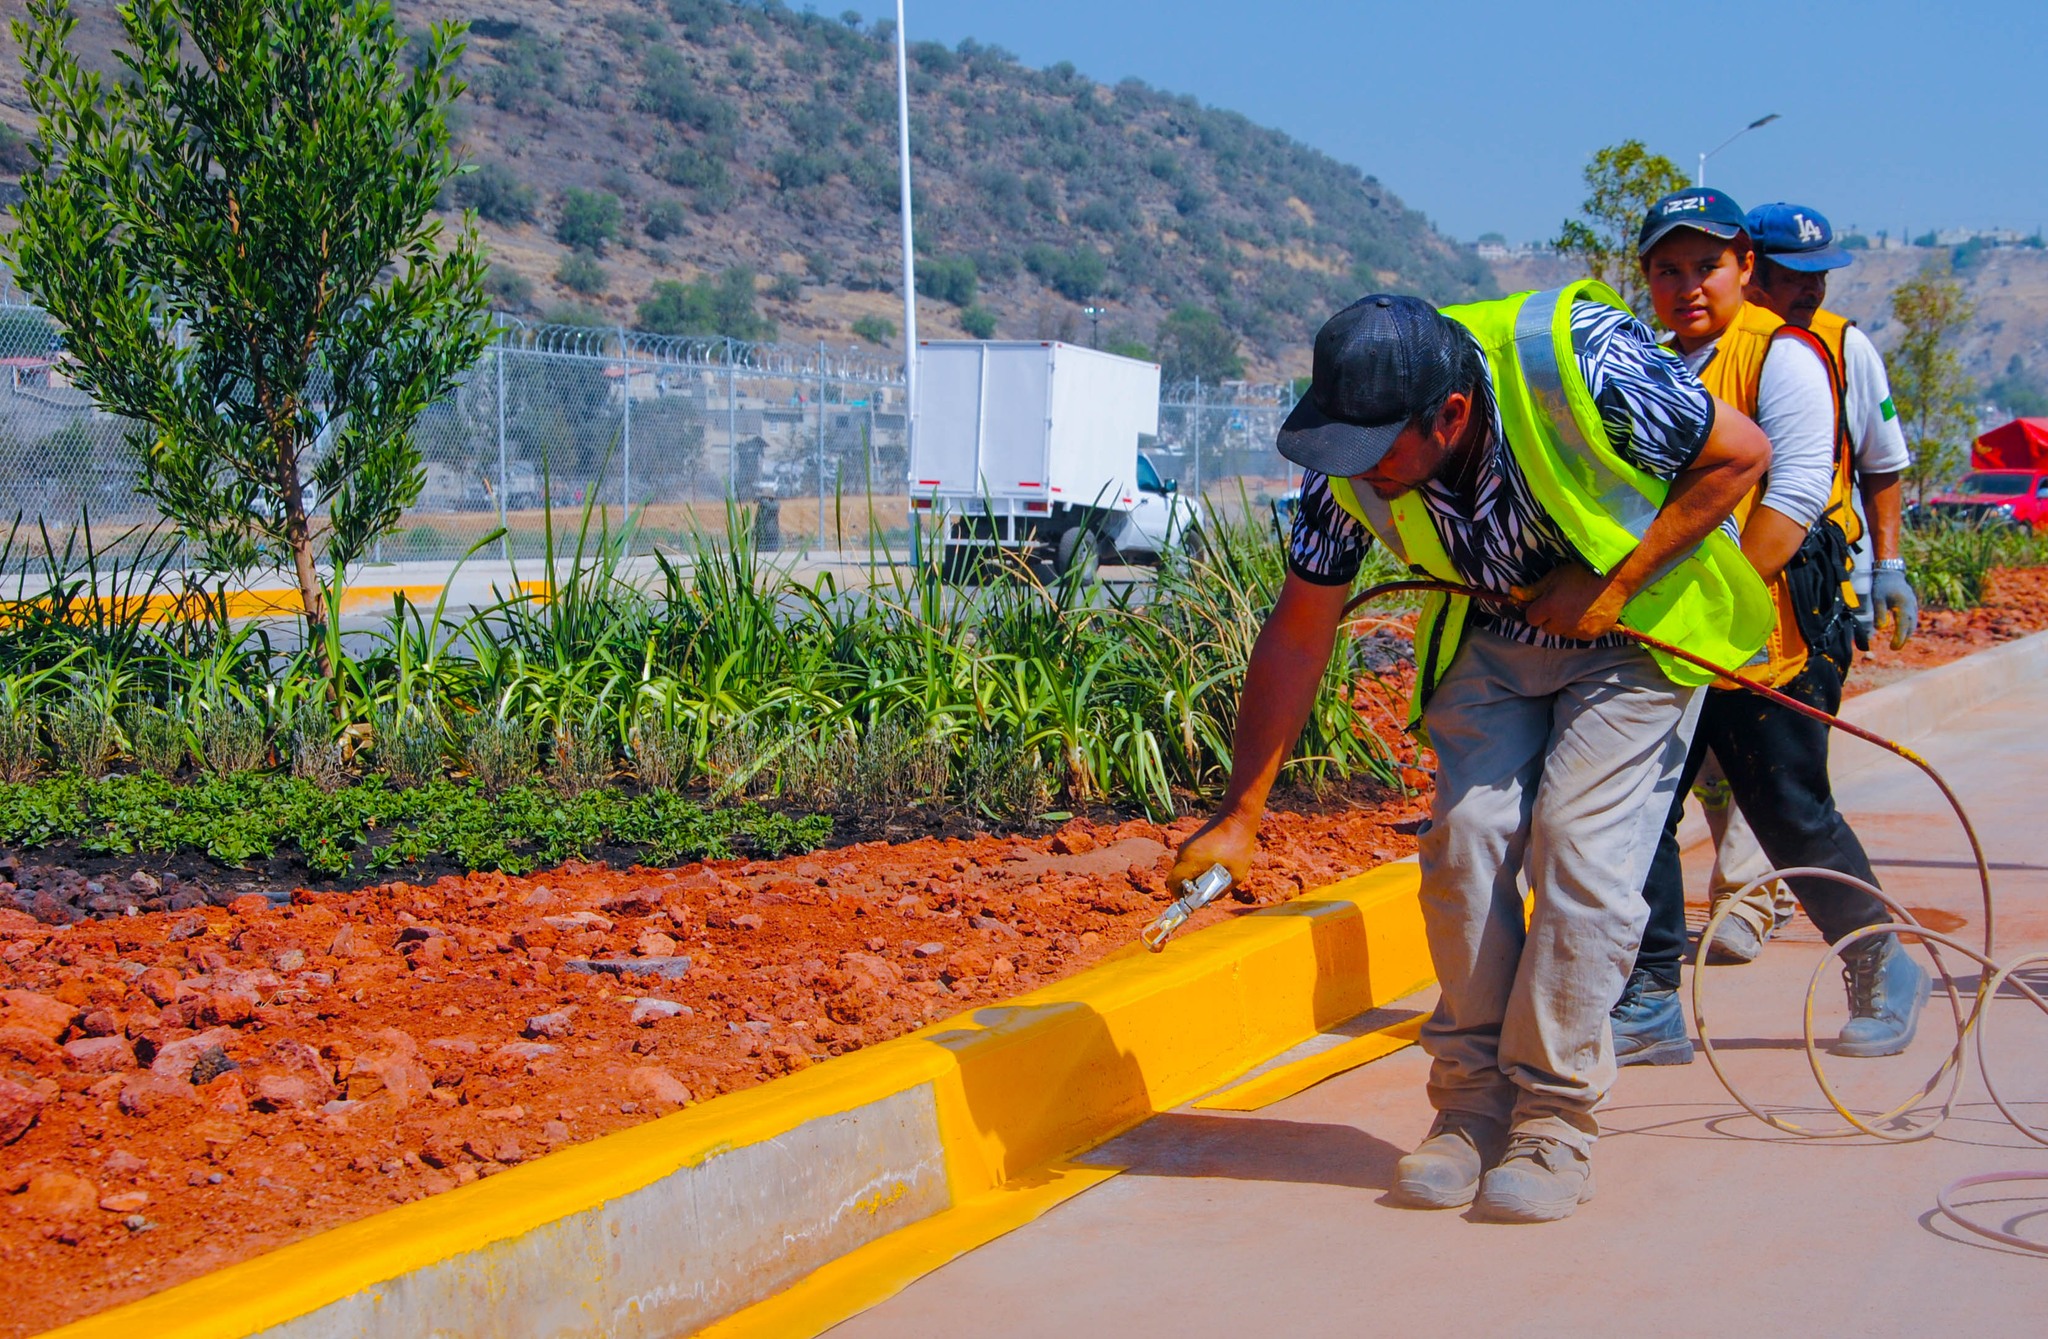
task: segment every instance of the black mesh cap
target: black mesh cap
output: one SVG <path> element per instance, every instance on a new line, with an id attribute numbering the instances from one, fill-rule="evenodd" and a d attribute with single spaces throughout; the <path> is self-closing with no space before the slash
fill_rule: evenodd
<path id="1" fill-rule="evenodd" d="M 1331 317 L 1318 332 L 1314 345 L 1312 385 L 1278 432 L 1276 447 L 1283 456 L 1302 467 L 1332 476 L 1354 476 L 1375 466 L 1410 419 L 1440 404 L 1459 387 L 1463 332 L 1426 302 L 1414 297 L 1381 294 L 1365 297 Z"/>

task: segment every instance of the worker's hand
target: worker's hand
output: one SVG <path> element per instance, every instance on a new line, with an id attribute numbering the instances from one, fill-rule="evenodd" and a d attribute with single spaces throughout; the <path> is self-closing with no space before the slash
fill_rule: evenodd
<path id="1" fill-rule="evenodd" d="M 1180 849 L 1168 877 L 1168 889 L 1176 899 L 1183 894 L 1185 884 L 1193 882 L 1215 864 L 1221 864 L 1229 871 L 1234 886 L 1243 887 L 1256 849 L 1257 818 L 1231 813 L 1218 813 L 1202 826 Z"/>
<path id="2" fill-rule="evenodd" d="M 1858 652 L 1868 653 L 1873 643 L 1874 621 L 1867 594 L 1863 605 L 1855 610 L 1852 618 L 1854 643 Z"/>
<path id="3" fill-rule="evenodd" d="M 1891 648 L 1896 650 L 1901 648 L 1917 629 L 1918 613 L 1917 596 L 1902 571 L 1878 570 L 1872 576 L 1872 601 L 1876 623 L 1880 626 L 1889 624 L 1891 631 Z"/>
<path id="4" fill-rule="evenodd" d="M 1611 580 L 1575 563 L 1567 563 L 1554 570 L 1533 587 L 1515 592 L 1527 600 L 1524 616 L 1529 625 L 1549 634 L 1579 640 L 1592 640 L 1612 631 L 1626 603 L 1627 593 Z"/>

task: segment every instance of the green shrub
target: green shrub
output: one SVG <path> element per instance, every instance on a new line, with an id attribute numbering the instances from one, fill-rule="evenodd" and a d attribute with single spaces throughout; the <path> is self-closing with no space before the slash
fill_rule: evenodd
<path id="1" fill-rule="evenodd" d="M 851 331 L 857 337 L 867 342 L 879 345 L 887 345 L 896 338 L 897 328 L 894 322 L 877 314 L 869 313 L 858 318 L 851 324 Z"/>
<path id="2" fill-rule="evenodd" d="M 531 281 L 517 271 L 493 263 L 486 277 L 485 288 L 493 297 L 506 306 L 522 310 L 531 305 L 534 289 Z"/>
<path id="3" fill-rule="evenodd" d="M 396 788 L 407 789 L 423 785 L 441 776 L 442 737 L 440 729 L 420 707 L 410 702 L 379 704 L 372 712 L 372 744 L 377 765 Z"/>
<path id="4" fill-rule="evenodd" d="M 974 262 L 969 257 L 930 257 L 919 265 L 917 273 L 918 293 L 965 308 L 973 305 L 976 297 L 978 278 Z"/>
<path id="5" fill-rule="evenodd" d="M 548 777 L 555 789 L 565 796 L 576 797 L 607 786 L 615 775 L 614 757 L 610 744 L 595 718 L 587 714 L 583 719 L 558 722 L 554 728 Z"/>
<path id="6" fill-rule="evenodd" d="M 660 710 L 644 708 L 635 717 L 628 734 L 628 755 L 634 774 L 643 787 L 654 790 L 679 790 L 693 778 L 696 770 L 693 732 L 683 724 L 666 719 Z"/>
<path id="7" fill-rule="evenodd" d="M 465 768 L 485 792 L 495 794 L 511 786 L 531 779 L 536 771 L 538 745 L 531 728 L 523 718 L 494 710 L 478 712 L 470 718 L 463 731 L 462 757 Z"/>
<path id="8" fill-rule="evenodd" d="M 608 273 L 591 252 L 580 249 L 564 257 L 556 269 L 555 280 L 573 291 L 586 296 L 595 296 L 605 291 L 609 281 Z"/>
<path id="9" fill-rule="evenodd" d="M 1076 301 L 1086 300 L 1099 292 L 1107 276 L 1107 266 L 1101 254 L 1093 248 L 1083 245 L 1070 252 L 1063 252 L 1041 242 L 1028 248 L 1023 258 L 1026 268 L 1064 296 Z"/>
<path id="10" fill-rule="evenodd" d="M 778 301 L 786 302 L 796 302 L 801 296 L 803 282 L 800 276 L 790 273 L 779 274 L 769 283 L 768 290 L 769 296 Z"/>
<path id="11" fill-rule="evenodd" d="M 459 204 L 473 209 L 486 220 L 503 225 L 532 221 L 537 207 L 538 194 L 534 187 L 522 183 L 510 166 L 497 162 L 488 162 L 454 180 L 454 195 Z"/>
<path id="12" fill-rule="evenodd" d="M 737 266 L 722 273 L 716 280 L 700 280 L 689 284 L 671 280 L 656 281 L 649 297 L 638 304 L 637 325 L 651 333 L 681 335 L 722 335 L 735 339 L 752 341 L 773 338 L 774 325 L 758 315 L 753 271 Z"/>
<path id="13" fill-rule="evenodd" d="M 41 763 L 40 713 L 31 705 L 20 705 L 0 712 L 0 782 L 11 783 L 23 782 L 33 776 Z"/>
<path id="14" fill-rule="evenodd" d="M 555 231 L 556 240 L 567 246 L 601 253 L 605 245 L 617 236 L 623 217 L 622 206 L 617 196 L 605 191 L 588 191 L 573 187 L 564 192 L 560 204 L 560 214 Z"/>
<path id="15" fill-rule="evenodd" d="M 260 710 L 233 697 L 202 704 L 196 712 L 193 728 L 197 757 L 207 771 L 216 776 L 226 776 L 262 768 L 268 761 L 270 739 L 267 725 Z"/>
<path id="16" fill-rule="evenodd" d="M 129 756 L 139 770 L 168 778 L 176 776 L 188 756 L 189 747 L 185 723 L 170 712 L 153 706 L 143 705 L 131 711 L 124 722 L 124 732 L 127 736 Z"/>
<path id="17" fill-rule="evenodd" d="M 675 124 L 711 134 L 730 129 L 736 117 L 734 109 L 722 99 L 699 88 L 687 61 L 673 48 L 658 45 L 647 48 L 642 58 L 644 81 L 638 100 L 640 108 Z"/>
<path id="18" fill-rule="evenodd" d="M 28 171 L 33 165 L 32 145 L 29 140 L 11 127 L 0 123 L 0 172 L 18 175 Z"/>
<path id="19" fill-rule="evenodd" d="M 997 318 L 993 312 L 981 306 L 972 306 L 961 312 L 960 321 L 964 332 L 971 338 L 979 340 L 988 340 L 994 337 L 997 327 Z"/>
<path id="20" fill-rule="evenodd" d="M 320 696 L 310 693 L 298 700 L 287 715 L 282 734 L 291 777 L 310 783 L 326 793 L 336 790 L 349 781 L 346 744 L 335 736 L 335 722 L 326 704 Z"/>
<path id="21" fill-rule="evenodd" d="M 49 714 L 46 725 L 59 768 L 93 779 L 102 775 L 117 743 L 116 723 L 103 695 L 86 687 L 80 687 L 64 697 Z"/>
<path id="22" fill-rule="evenodd" d="M 680 202 L 671 199 L 657 200 L 648 207 L 642 227 L 647 236 L 656 241 L 665 241 L 686 231 L 685 213 Z"/>

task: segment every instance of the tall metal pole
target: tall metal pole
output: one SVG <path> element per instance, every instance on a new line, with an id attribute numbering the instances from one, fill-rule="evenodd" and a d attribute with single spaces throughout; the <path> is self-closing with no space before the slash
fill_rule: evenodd
<path id="1" fill-rule="evenodd" d="M 904 308 L 906 474 L 905 481 L 907 498 L 914 493 L 914 443 L 916 428 L 918 346 L 915 299 L 914 249 L 907 69 L 907 44 L 903 0 L 896 0 L 896 35 L 899 112 L 899 185 Z M 913 564 L 919 562 L 921 529 L 914 506 L 909 509 Z"/>
<path id="2" fill-rule="evenodd" d="M 625 333 L 621 327 L 618 332 L 622 371 L 623 412 L 622 423 L 622 470 L 621 499 L 622 509 L 621 526 L 625 524 L 631 510 L 630 493 L 631 449 L 631 398 L 632 366 L 627 357 L 627 346 Z"/>
<path id="3" fill-rule="evenodd" d="M 1191 470 L 1193 477 L 1192 497 L 1199 500 L 1201 483 L 1201 470 L 1200 466 L 1202 387 L 1201 379 L 1198 375 L 1194 380 L 1194 402 L 1192 412 L 1192 439 Z"/>
<path id="4" fill-rule="evenodd" d="M 826 530 L 825 522 L 826 357 L 825 342 L 821 337 L 818 348 L 817 405 L 818 409 L 817 450 L 818 478 L 818 514 L 817 531 L 819 552 L 824 551 Z"/>
<path id="5" fill-rule="evenodd" d="M 728 375 L 728 479 L 726 491 L 726 499 L 729 505 L 737 503 L 736 452 L 737 436 L 736 367 L 728 347 L 727 371 Z"/>
<path id="6" fill-rule="evenodd" d="M 497 495 L 501 534 L 501 558 L 510 563 L 509 543 L 507 485 L 508 473 L 506 438 L 506 412 L 505 355 L 502 330 L 496 353 L 496 375 L 497 389 L 496 402 L 498 465 L 498 480 Z"/>

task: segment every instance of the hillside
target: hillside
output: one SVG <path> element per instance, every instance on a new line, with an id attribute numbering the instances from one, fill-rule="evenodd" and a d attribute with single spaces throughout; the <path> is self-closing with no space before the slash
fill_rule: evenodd
<path id="1" fill-rule="evenodd" d="M 488 8 L 436 0 L 398 0 L 397 18 L 412 31 L 444 18 L 471 20 L 460 128 L 476 172 L 450 193 L 485 216 L 500 304 L 534 316 L 761 334 L 728 270 L 752 270 L 759 314 L 782 340 L 852 342 L 857 321 L 872 342 L 891 343 L 900 314 L 893 47 L 887 36 L 780 4 L 703 0 L 502 0 Z M 913 46 L 913 148 L 921 271 L 920 335 L 1088 338 L 1085 303 L 1102 305 L 1100 340 L 1157 350 L 1179 370 L 1215 375 L 1231 362 L 1199 316 L 1161 325 L 1178 308 L 1214 313 L 1235 337 L 1252 376 L 1305 373 L 1308 341 L 1325 315 L 1363 290 L 1392 287 L 1450 300 L 1492 291 L 1492 275 L 1467 247 L 1447 240 L 1373 178 L 1233 113 L 1131 82 L 1105 88 L 1064 65 L 1032 71 L 998 47 Z M 76 0 L 80 46 L 102 67 L 118 32 L 113 0 Z M 0 39 L 0 121 L 29 128 L 12 37 Z M 643 313 L 639 307 L 661 281 L 701 282 Z"/>

